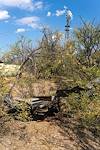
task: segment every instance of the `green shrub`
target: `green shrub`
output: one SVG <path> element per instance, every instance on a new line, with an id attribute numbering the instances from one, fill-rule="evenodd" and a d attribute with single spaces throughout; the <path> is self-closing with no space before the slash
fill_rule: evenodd
<path id="1" fill-rule="evenodd" d="M 68 116 L 73 117 L 83 126 L 90 129 L 95 129 L 97 132 L 97 134 L 100 130 L 100 123 L 99 125 L 100 117 L 100 98 L 99 91 L 100 89 L 99 84 L 95 89 L 94 93 L 91 96 L 87 93 L 89 92 L 84 91 L 79 94 L 75 93 L 70 94 L 67 98 L 62 100 L 61 107 L 62 113 L 67 115 Z"/>
<path id="2" fill-rule="evenodd" d="M 31 109 L 30 105 L 24 102 L 20 101 L 15 107 L 16 111 L 13 115 L 13 112 L 12 114 L 15 120 L 16 119 L 22 121 L 26 122 L 24 121 L 30 121 L 31 119 Z"/>

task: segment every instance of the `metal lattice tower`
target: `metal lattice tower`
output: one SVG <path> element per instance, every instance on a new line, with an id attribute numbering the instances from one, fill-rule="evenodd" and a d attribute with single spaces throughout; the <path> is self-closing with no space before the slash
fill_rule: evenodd
<path id="1" fill-rule="evenodd" d="M 69 40 L 69 38 L 70 26 L 72 14 L 70 10 L 67 9 L 66 12 L 66 19 L 65 32 L 65 39 L 68 40 Z"/>

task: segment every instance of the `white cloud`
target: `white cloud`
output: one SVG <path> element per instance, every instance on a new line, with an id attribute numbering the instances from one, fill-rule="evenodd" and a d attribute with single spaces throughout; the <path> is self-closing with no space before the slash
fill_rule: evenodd
<path id="1" fill-rule="evenodd" d="M 63 10 L 56 10 L 56 16 L 59 16 L 57 17 L 64 15 L 66 11 L 65 9 Z"/>
<path id="2" fill-rule="evenodd" d="M 22 25 L 26 25 L 33 28 L 34 29 L 40 29 L 41 27 L 39 24 L 39 22 L 40 18 L 36 16 L 31 16 L 33 17 L 24 17 L 20 19 L 17 20 L 17 24 L 18 23 Z"/>
<path id="3" fill-rule="evenodd" d="M 43 7 L 43 3 L 44 2 L 40 1 L 35 2 L 35 0 L 34 1 L 30 0 L 0 0 L 0 6 L 14 7 L 17 7 L 23 9 L 32 10 L 39 9 Z"/>
<path id="4" fill-rule="evenodd" d="M 40 24 L 36 23 L 31 23 L 33 24 L 28 25 L 34 29 L 42 29 L 42 26 Z"/>
<path id="5" fill-rule="evenodd" d="M 48 18 L 49 17 L 53 14 L 49 11 L 48 13 L 47 13 Z"/>
<path id="6" fill-rule="evenodd" d="M 18 28 L 16 31 L 16 33 L 19 33 L 26 32 L 26 29 L 22 28 Z"/>
<path id="7" fill-rule="evenodd" d="M 38 18 L 40 17 L 34 16 L 30 17 L 24 17 L 20 19 L 17 20 L 17 22 L 21 24 L 26 25 L 36 22 L 37 22 L 41 19 Z"/>
<path id="8" fill-rule="evenodd" d="M 10 16 L 8 12 L 9 11 L 4 10 L 0 10 L 0 20 L 5 20 L 9 18 L 10 18 Z"/>
<path id="9" fill-rule="evenodd" d="M 60 10 L 56 10 L 55 16 L 56 15 L 58 17 L 64 15 L 66 12 L 68 16 L 68 18 L 69 16 L 71 20 L 73 18 L 73 14 L 72 14 L 71 10 L 70 10 L 65 6 L 64 5 L 64 9 Z"/>
<path id="10" fill-rule="evenodd" d="M 39 2 L 34 3 L 34 8 L 37 9 L 41 9 L 43 6 L 43 2 L 41 1 L 37 1 Z"/>

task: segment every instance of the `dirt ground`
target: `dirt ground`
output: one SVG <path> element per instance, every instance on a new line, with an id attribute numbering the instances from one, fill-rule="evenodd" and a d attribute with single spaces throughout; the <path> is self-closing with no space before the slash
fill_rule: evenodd
<path id="1" fill-rule="evenodd" d="M 77 134 L 73 131 L 71 125 L 70 127 L 66 126 L 65 130 L 61 127 L 60 126 L 60 121 L 58 124 L 54 122 L 43 120 L 45 121 L 39 121 L 23 122 L 12 120 L 13 121 L 8 121 L 5 123 L 1 121 L 0 122 L 0 150 L 100 150 L 99 146 L 99 140 L 93 139 L 92 135 L 89 133 L 84 131 L 84 135 L 83 133 L 77 133 Z M 80 134 L 79 136 L 77 135 Z"/>

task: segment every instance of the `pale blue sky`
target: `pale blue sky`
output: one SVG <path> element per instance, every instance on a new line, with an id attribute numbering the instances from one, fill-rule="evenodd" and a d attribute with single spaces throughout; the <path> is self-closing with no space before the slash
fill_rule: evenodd
<path id="1" fill-rule="evenodd" d="M 95 17 L 96 19 L 96 23 L 100 23 L 100 0 L 47 0 L 4 0 L 0 0 L 0 49 L 0 53 L 3 51 L 8 50 L 10 45 L 16 41 L 17 37 L 21 34 L 22 34 L 36 42 L 41 37 L 41 33 L 40 30 L 42 26 L 48 26 L 52 29 L 55 30 L 57 29 L 63 32 L 64 32 L 65 20 L 65 8 L 64 6 L 68 7 L 71 11 L 73 15 L 72 23 L 71 24 L 72 28 L 73 28 L 80 25 L 80 17 L 78 16 L 82 16 L 87 21 L 91 20 L 92 21 Z"/>

